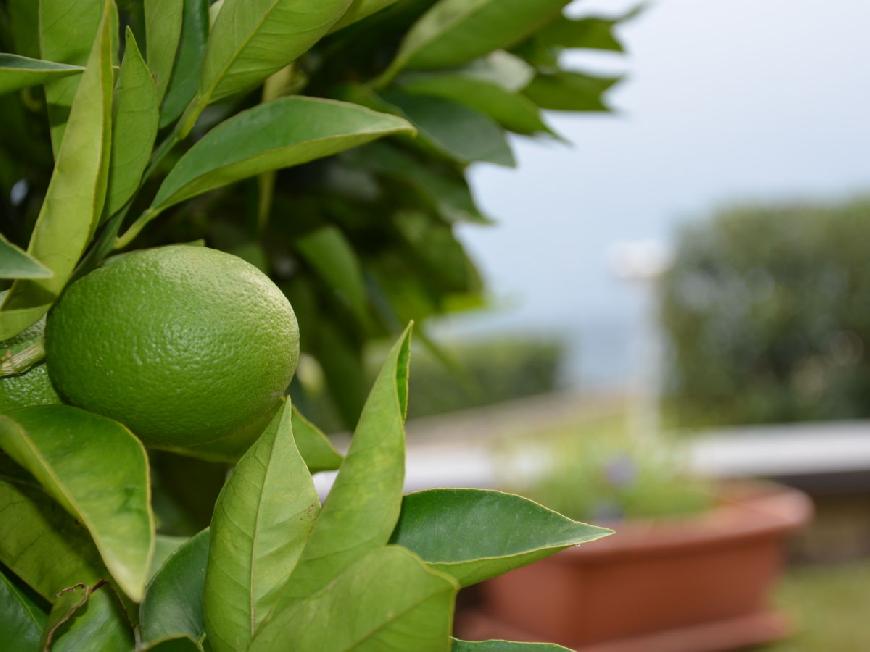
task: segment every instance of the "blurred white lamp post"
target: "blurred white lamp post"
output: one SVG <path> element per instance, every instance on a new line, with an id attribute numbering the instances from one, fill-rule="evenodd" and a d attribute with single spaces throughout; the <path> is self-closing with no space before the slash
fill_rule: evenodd
<path id="1" fill-rule="evenodd" d="M 636 361 L 630 415 L 630 434 L 637 438 L 656 438 L 660 429 L 660 407 L 662 354 L 657 311 L 657 288 L 659 279 L 670 265 L 671 259 L 670 251 L 660 242 L 651 239 L 616 243 L 608 252 L 608 259 L 611 270 L 617 278 L 631 282 L 640 288 L 642 307 L 640 321 L 632 347 L 635 351 Z"/>

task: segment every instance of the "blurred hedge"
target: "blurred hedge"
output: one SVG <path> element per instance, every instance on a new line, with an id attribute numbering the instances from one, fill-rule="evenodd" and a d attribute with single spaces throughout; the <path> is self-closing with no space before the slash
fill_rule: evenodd
<path id="1" fill-rule="evenodd" d="M 510 401 L 514 399 L 552 392 L 558 388 L 564 351 L 564 346 L 559 340 L 547 337 L 515 336 L 504 336 L 439 346 L 440 356 L 421 346 L 416 348 L 413 353 L 409 392 L 409 417 L 413 418 L 447 413 Z M 297 391 L 298 400 L 307 414 L 313 415 L 330 430 L 341 430 L 341 423 L 324 387 L 316 381 Z M 372 379 L 377 371 L 376 365 L 368 365 Z"/>
<path id="2" fill-rule="evenodd" d="M 660 317 L 670 346 L 667 396 L 681 424 L 757 423 L 870 417 L 870 364 L 867 347 L 870 336 L 870 261 L 866 252 L 870 237 L 870 197 L 842 203 L 743 207 L 725 211 L 708 222 L 688 226 L 680 233 L 673 267 L 663 280 Z"/>

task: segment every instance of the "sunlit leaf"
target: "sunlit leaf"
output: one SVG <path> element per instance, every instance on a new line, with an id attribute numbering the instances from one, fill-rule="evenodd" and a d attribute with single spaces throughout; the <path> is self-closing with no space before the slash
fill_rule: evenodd
<path id="1" fill-rule="evenodd" d="M 28 254 L 52 271 L 53 275 L 46 279 L 16 281 L 0 307 L 0 340 L 11 337 L 39 319 L 47 310 L 65 285 L 99 221 L 105 196 L 110 145 L 112 85 L 111 37 L 112 17 L 109 7 L 114 5 L 106 4 L 102 26 L 96 39 L 85 71 L 81 76 L 69 116 L 66 135 L 57 155 L 57 162 L 28 247 Z"/>
<path id="2" fill-rule="evenodd" d="M 0 561 L 47 601 L 53 601 L 60 590 L 78 583 L 92 584 L 108 575 L 103 566 L 86 530 L 40 489 L 26 482 L 12 481 L 0 475 L 0 510 L 4 517 L 0 520 Z"/>
<path id="3" fill-rule="evenodd" d="M 154 80 L 141 55 L 132 31 L 128 27 L 125 54 L 122 62 L 114 106 L 112 133 L 112 145 L 108 181 L 107 215 L 112 215 L 127 203 L 137 189 L 143 173 L 148 163 L 157 133 L 159 117 L 159 100 Z"/>
<path id="4" fill-rule="evenodd" d="M 353 0 L 347 10 L 339 21 L 332 27 L 332 31 L 336 31 L 340 29 L 365 18 L 393 4 L 397 0 Z"/>
<path id="5" fill-rule="evenodd" d="M 185 0 L 144 0 L 147 65 L 155 78 L 157 96 L 160 103 L 166 93 L 175 65 L 182 28 L 185 4 Z"/>
<path id="6" fill-rule="evenodd" d="M 250 88 L 291 62 L 321 38 L 344 13 L 352 0 L 322 0 L 313 4 L 308 0 L 225 0 L 215 20 L 205 57 L 199 93 L 200 101 L 205 104 Z"/>
<path id="7" fill-rule="evenodd" d="M 396 56 L 385 76 L 387 80 L 402 68 L 435 69 L 456 67 L 495 50 L 508 47 L 518 42 L 550 21 L 559 13 L 568 0 L 441 0 L 417 21 L 406 35 Z"/>
<path id="8" fill-rule="evenodd" d="M 391 115 L 377 113 L 363 107 L 329 100 L 296 96 L 283 98 L 244 111 L 220 124 L 194 145 L 181 159 L 164 181 L 154 201 L 155 210 L 161 210 L 198 194 L 266 171 L 299 164 L 356 146 L 388 134 L 412 131 L 411 127 L 403 120 Z"/>
<path id="9" fill-rule="evenodd" d="M 39 4 L 39 35 L 40 57 L 48 61 L 74 65 L 85 65 L 92 56 L 94 42 L 105 10 L 109 4 L 104 0 L 78 0 L 72 3 L 67 0 L 31 0 Z M 81 78 L 76 75 L 56 80 L 46 85 L 45 94 L 47 103 L 53 150 L 58 153 L 72 105 Z"/>
<path id="10" fill-rule="evenodd" d="M 141 600 L 153 550 L 154 526 L 149 501 L 150 485 L 145 452 L 141 444 L 126 428 L 114 421 L 66 405 L 46 405 L 17 410 L 12 415 L 0 416 L 0 446 L 19 464 L 30 472 L 53 498 L 88 529 L 107 567 L 122 589 L 134 600 Z"/>
<path id="11" fill-rule="evenodd" d="M 30 86 L 81 73 L 84 69 L 79 66 L 74 66 L 20 56 L 7 53 L 0 53 L 0 93 L 6 93 Z"/>
<path id="12" fill-rule="evenodd" d="M 239 461 L 218 499 L 211 527 L 211 539 L 204 593 L 205 624 L 210 648 L 217 652 L 247 649 L 257 627 L 279 600 L 279 591 L 295 568 L 319 511 L 320 501 L 307 468 L 296 446 L 292 430 L 292 409 L 286 399 L 275 417 L 261 436 Z"/>
<path id="13" fill-rule="evenodd" d="M 404 419 L 407 407 L 407 387 L 410 326 L 390 351 L 363 409 L 350 446 L 331 490 L 315 523 L 296 569 L 282 591 L 281 602 L 307 596 L 323 587 L 357 560 L 373 550 L 386 544 L 398 516 L 404 479 L 405 447 Z"/>
<path id="14" fill-rule="evenodd" d="M 411 494 L 405 497 L 400 518 L 391 542 L 407 547 L 435 568 L 454 577 L 465 587 L 553 554 L 568 547 L 596 540 L 610 534 L 609 530 L 574 521 L 525 498 L 496 491 L 469 489 L 437 489 Z"/>
<path id="15" fill-rule="evenodd" d="M 12 279 L 21 278 L 47 278 L 52 276 L 53 272 L 35 259 L 10 242 L 0 233 L 0 278 Z"/>
<path id="16" fill-rule="evenodd" d="M 375 548 L 354 563 L 323 590 L 305 599 L 293 602 L 270 618 L 258 633 L 250 648 L 251 652 L 269 652 L 273 650 L 315 650 L 323 652 L 394 650 L 448 651 L 456 586 L 447 576 L 430 571 L 413 555 L 401 547 L 389 546 Z"/>
<path id="17" fill-rule="evenodd" d="M 342 457 L 325 434 L 301 414 L 294 404 L 292 418 L 292 428 L 295 441 L 303 460 L 311 473 L 338 469 L 342 461 Z"/>

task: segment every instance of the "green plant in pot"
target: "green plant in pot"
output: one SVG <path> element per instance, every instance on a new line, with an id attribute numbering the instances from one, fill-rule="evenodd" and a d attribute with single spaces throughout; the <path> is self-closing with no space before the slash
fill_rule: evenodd
<path id="1" fill-rule="evenodd" d="M 342 456 L 286 396 L 307 337 L 328 343 L 336 321 L 302 319 L 305 292 L 280 287 L 253 263 L 266 264 L 247 248 L 237 248 L 246 258 L 205 246 L 184 229 L 158 229 L 162 213 L 201 224 L 215 196 L 233 207 L 238 196 L 220 189 L 251 179 L 268 199 L 275 170 L 305 164 L 387 137 L 412 137 L 413 125 L 360 91 L 387 88 L 405 66 L 459 64 L 502 47 L 525 46 L 536 30 L 561 19 L 562 2 L 480 3 L 413 2 L 412 28 L 370 84 L 347 94 L 375 106 L 289 93 L 304 83 L 300 56 L 327 62 L 342 45 L 341 33 L 391 3 L 378 1 L 224 0 L 210 5 L 197 1 L 9 0 L 1 5 L 0 39 L 13 53 L 0 54 L 0 88 L 4 121 L 0 177 L 3 181 L 0 328 L 0 641 L 2 650 L 281 650 L 514 650 L 521 644 L 458 641 L 451 637 L 456 591 L 553 553 L 606 535 L 609 531 L 561 516 L 517 495 L 481 490 L 432 490 L 403 496 L 411 326 L 402 329 L 360 409 L 349 450 Z M 307 242 L 311 263 L 353 310 L 357 275 L 336 252 L 349 250 L 335 227 Z M 321 503 L 311 474 L 338 470 L 330 495 Z M 478 42 L 480 26 L 496 18 L 491 36 Z"/>

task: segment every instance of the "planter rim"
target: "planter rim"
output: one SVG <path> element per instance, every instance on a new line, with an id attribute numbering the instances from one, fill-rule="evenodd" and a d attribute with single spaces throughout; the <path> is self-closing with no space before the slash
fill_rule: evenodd
<path id="1" fill-rule="evenodd" d="M 717 504 L 709 510 L 694 517 L 670 520 L 635 520 L 609 525 L 616 533 L 602 539 L 565 550 L 550 559 L 557 563 L 571 563 L 574 559 L 583 558 L 584 563 L 600 560 L 605 562 L 608 557 L 627 553 L 638 554 L 670 554 L 681 549 L 720 544 L 727 545 L 739 540 L 762 538 L 776 538 L 799 529 L 810 520 L 813 508 L 810 498 L 799 490 L 769 482 L 754 481 L 724 484 L 719 493 Z"/>

